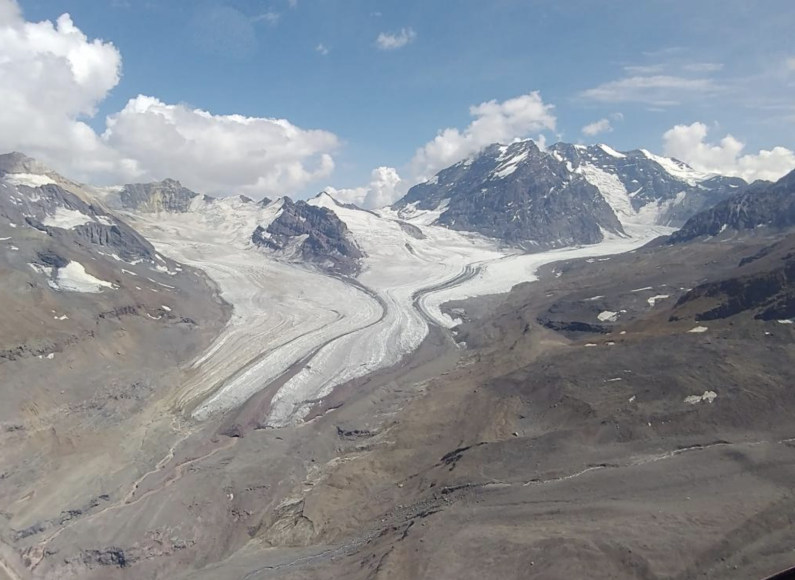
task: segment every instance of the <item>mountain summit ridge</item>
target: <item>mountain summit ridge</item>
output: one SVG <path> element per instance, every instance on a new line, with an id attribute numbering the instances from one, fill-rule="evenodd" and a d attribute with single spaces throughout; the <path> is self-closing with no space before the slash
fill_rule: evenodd
<path id="1" fill-rule="evenodd" d="M 543 150 L 533 139 L 507 144 L 491 144 L 477 154 L 442 170 L 429 180 L 415 186 L 391 207 L 407 218 L 416 210 L 436 211 L 439 215 L 435 223 L 454 229 L 475 232 L 526 247 L 545 248 L 598 243 L 608 235 L 625 235 L 624 226 L 634 224 L 680 226 L 693 215 L 716 204 L 747 185 L 743 180 L 699 172 L 679 160 L 655 155 L 644 149 L 620 152 L 605 144 L 590 145 L 557 143 Z"/>

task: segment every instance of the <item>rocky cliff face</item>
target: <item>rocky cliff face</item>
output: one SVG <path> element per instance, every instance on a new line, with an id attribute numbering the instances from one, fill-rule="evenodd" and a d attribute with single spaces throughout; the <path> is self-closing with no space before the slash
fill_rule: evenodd
<path id="1" fill-rule="evenodd" d="M 523 141 L 509 146 L 492 145 L 475 157 L 461 162 L 440 172 L 434 179 L 414 187 L 395 207 L 405 215 L 416 209 L 440 211 L 438 223 L 453 229 L 478 233 L 528 247 L 558 247 L 601 242 L 605 232 L 624 234 L 622 226 L 597 189 L 582 176 L 569 170 L 564 162 L 540 150 L 533 141 Z"/>
<path id="2" fill-rule="evenodd" d="M 0 155 L 0 174 L 20 174 L 47 175 L 50 171 L 45 165 L 36 160 L 18 152 L 11 152 L 11 153 Z"/>
<path id="3" fill-rule="evenodd" d="M 253 233 L 252 241 L 257 245 L 279 253 L 288 258 L 299 258 L 303 261 L 314 264 L 330 272 L 352 276 L 359 272 L 360 266 L 359 261 L 364 255 L 349 235 L 347 226 L 330 210 L 312 206 L 302 201 L 294 202 L 288 198 L 283 198 L 281 210 L 277 218 L 266 227 L 259 226 Z"/>
<path id="4" fill-rule="evenodd" d="M 189 211 L 192 201 L 201 195 L 184 187 L 178 181 L 170 179 L 159 182 L 140 184 L 129 184 L 124 186 L 118 194 L 121 205 L 124 209 L 152 213 L 164 212 L 175 213 L 184 213 Z"/>
<path id="5" fill-rule="evenodd" d="M 669 239 L 673 243 L 678 243 L 704 236 L 716 236 L 727 231 L 733 232 L 763 227 L 779 229 L 795 226 L 795 171 L 773 184 L 758 181 L 708 210 L 694 216 L 677 232 Z"/>
<path id="6" fill-rule="evenodd" d="M 438 211 L 437 223 L 454 229 L 476 232 L 527 247 L 555 247 L 600 242 L 606 232 L 622 235 L 624 225 L 637 224 L 680 226 L 690 217 L 730 196 L 746 184 L 740 179 L 702 174 L 676 160 L 657 156 L 643 150 L 621 153 L 605 145 L 587 146 L 558 143 L 544 152 L 530 140 L 509 145 L 492 145 L 476 156 L 444 170 L 428 182 L 416 186 L 393 207 L 407 216 L 416 210 Z"/>

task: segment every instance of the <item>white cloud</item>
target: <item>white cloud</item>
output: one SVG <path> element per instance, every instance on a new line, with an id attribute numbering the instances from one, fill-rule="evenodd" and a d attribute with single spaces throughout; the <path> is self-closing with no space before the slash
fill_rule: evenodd
<path id="1" fill-rule="evenodd" d="M 720 71 L 724 69 L 724 64 L 720 63 L 702 62 L 697 62 L 695 63 L 687 63 L 682 65 L 682 69 L 688 72 L 707 73 L 712 72 L 716 72 Z"/>
<path id="2" fill-rule="evenodd" d="M 783 147 L 775 147 L 771 150 L 762 150 L 755 154 L 741 155 L 746 145 L 731 135 L 727 135 L 717 143 L 710 143 L 706 141 L 709 130 L 705 124 L 696 122 L 691 125 L 678 125 L 663 134 L 665 154 L 680 159 L 700 171 L 740 177 L 750 182 L 760 179 L 775 181 L 795 169 L 795 153 Z"/>
<path id="3" fill-rule="evenodd" d="M 329 153 L 338 147 L 338 137 L 326 131 L 302 129 L 283 119 L 254 118 L 237 115 L 217 115 L 180 105 L 168 105 L 152 97 L 140 96 L 129 101 L 122 111 L 108 118 L 107 129 L 102 137 L 114 150 L 128 159 L 134 160 L 146 178 L 160 179 L 174 174 L 188 186 L 212 194 L 228 195 L 234 193 L 281 195 L 302 189 L 310 183 L 329 176 L 335 166 Z"/>
<path id="4" fill-rule="evenodd" d="M 270 24 L 276 24 L 280 20 L 281 16 L 279 13 L 269 10 L 253 18 L 253 21 L 258 22 L 266 22 Z"/>
<path id="5" fill-rule="evenodd" d="M 626 72 L 633 75 L 654 75 L 664 73 L 668 65 L 663 63 L 655 63 L 657 64 L 639 65 L 628 65 L 624 66 L 625 73 Z"/>
<path id="6" fill-rule="evenodd" d="M 331 50 L 322 43 L 320 43 L 316 46 L 315 51 L 324 56 L 328 55 L 330 51 Z"/>
<path id="7" fill-rule="evenodd" d="M 404 28 L 396 33 L 380 33 L 376 40 L 376 46 L 381 50 L 395 50 L 403 47 L 413 42 L 417 36 L 415 32 L 412 28 Z"/>
<path id="8" fill-rule="evenodd" d="M 494 100 L 470 107 L 470 114 L 475 118 L 465 129 L 449 128 L 443 130 L 431 141 L 417 150 L 409 165 L 410 178 L 402 179 L 394 168 L 380 167 L 373 171 L 370 183 L 366 186 L 350 189 L 326 188 L 327 192 L 340 200 L 370 208 L 379 207 L 392 204 L 403 196 L 411 186 L 428 179 L 441 170 L 478 152 L 487 146 L 497 142 L 509 143 L 533 134 L 539 147 L 544 148 L 547 140 L 540 132 L 555 129 L 556 119 L 553 113 L 554 105 L 545 104 L 537 91 L 501 102 Z"/>
<path id="9" fill-rule="evenodd" d="M 0 0 L 0 25 L 4 25 L 20 19 L 20 11 L 19 7 L 15 2 L 8 0 Z"/>
<path id="10" fill-rule="evenodd" d="M 475 119 L 464 131 L 454 128 L 444 129 L 431 141 L 417 151 L 411 163 L 412 171 L 415 177 L 420 180 L 429 178 L 440 170 L 476 153 L 488 145 L 499 142 L 506 143 L 546 130 L 555 131 L 556 119 L 553 113 L 554 106 L 544 103 L 538 91 L 499 103 L 493 100 L 470 108 L 470 113 Z"/>
<path id="11" fill-rule="evenodd" d="M 688 73 L 711 73 L 718 72 L 724 69 L 724 64 L 712 62 L 688 62 L 678 58 L 668 60 L 664 62 L 642 64 L 624 65 L 624 71 L 631 75 L 645 76 L 664 75 L 666 72 L 675 74 L 683 72 Z"/>
<path id="12" fill-rule="evenodd" d="M 88 39 L 65 14 L 55 22 L 26 23 L 13 0 L 0 0 L 0 151 L 18 150 L 38 158 L 70 177 L 90 182 L 109 183 L 173 177 L 200 191 L 215 194 L 283 195 L 296 193 L 313 181 L 327 178 L 335 166 L 331 155 L 339 144 L 336 136 L 326 131 L 305 130 L 282 119 L 252 118 L 233 115 L 222 116 L 181 105 L 168 105 L 152 97 L 140 96 L 130 100 L 123 110 L 107 118 L 105 132 L 99 136 L 86 122 L 119 81 L 122 55 L 111 43 Z"/>
<path id="13" fill-rule="evenodd" d="M 350 189 L 337 189 L 327 186 L 326 191 L 336 199 L 345 203 L 352 203 L 365 208 L 377 208 L 392 204 L 405 194 L 407 190 L 406 185 L 400 177 L 396 169 L 391 167 L 378 167 L 371 173 L 371 181 L 367 186 Z"/>
<path id="14" fill-rule="evenodd" d="M 604 118 L 587 125 L 582 128 L 582 133 L 587 136 L 595 136 L 599 134 L 614 131 L 610 119 Z"/>
<path id="15" fill-rule="evenodd" d="M 681 101 L 698 96 L 718 93 L 724 89 L 710 78 L 687 78 L 678 76 L 662 75 L 651 76 L 636 76 L 628 77 L 615 81 L 608 82 L 582 92 L 581 96 L 587 99 L 604 102 L 640 102 L 663 106 L 677 104 Z"/>
<path id="16" fill-rule="evenodd" d="M 115 156 L 83 120 L 95 114 L 97 106 L 118 83 L 121 69 L 121 56 L 113 44 L 97 40 L 90 41 L 74 24 L 68 14 L 62 16 L 55 22 L 32 23 L 24 21 L 16 3 L 10 0 L 0 0 L 0 45 L 2 49 L 0 62 L 0 151 L 15 149 L 41 157 L 48 161 L 59 160 L 62 166 L 73 166 L 80 172 L 112 171 L 117 163 Z"/>
<path id="17" fill-rule="evenodd" d="M 786 59 L 785 63 L 786 69 L 790 72 L 795 72 L 795 57 L 791 57 L 787 59 Z"/>

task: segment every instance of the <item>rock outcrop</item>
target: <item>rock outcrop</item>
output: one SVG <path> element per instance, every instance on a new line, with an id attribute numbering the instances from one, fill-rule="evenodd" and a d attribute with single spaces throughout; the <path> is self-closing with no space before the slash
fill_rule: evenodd
<path id="1" fill-rule="evenodd" d="M 164 212 L 175 213 L 184 213 L 190 210 L 191 203 L 201 195 L 182 186 L 180 182 L 172 179 L 166 179 L 160 182 L 125 185 L 119 193 L 119 199 L 123 209 L 152 213 Z"/>
<path id="2" fill-rule="evenodd" d="M 282 208 L 277 218 L 266 227 L 259 226 L 253 233 L 252 241 L 257 245 L 279 253 L 288 258 L 298 258 L 333 273 L 352 276 L 359 272 L 362 253 L 349 234 L 347 226 L 330 210 L 312 206 L 303 201 L 294 202 L 288 198 L 283 198 Z"/>

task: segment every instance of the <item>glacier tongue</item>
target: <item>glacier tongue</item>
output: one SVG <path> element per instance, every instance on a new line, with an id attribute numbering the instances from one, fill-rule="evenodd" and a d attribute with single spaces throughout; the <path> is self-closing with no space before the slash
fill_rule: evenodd
<path id="1" fill-rule="evenodd" d="M 412 219 L 402 220 L 395 210 L 371 212 L 336 203 L 329 195 L 320 195 L 308 203 L 335 211 L 365 254 L 357 280 L 334 277 L 307 267 L 277 260 L 251 243 L 252 230 L 275 220 L 281 210 L 280 200 L 264 206 L 230 200 L 195 200 L 187 213 L 130 214 L 131 221 L 148 236 L 160 253 L 203 270 L 219 285 L 223 298 L 235 308 L 230 323 L 210 348 L 193 361 L 189 377 L 174 396 L 174 407 L 190 412 L 198 421 L 237 407 L 290 370 L 293 374 L 273 396 L 266 423 L 273 427 L 285 426 L 306 418 L 316 400 L 330 393 L 334 387 L 395 364 L 418 348 L 428 333 L 430 323 L 449 329 L 460 322 L 443 312 L 441 306 L 450 300 L 506 292 L 518 283 L 534 280 L 539 266 L 557 260 L 616 253 L 632 249 L 669 230 L 662 228 L 633 228 L 631 238 L 608 236 L 603 244 L 528 255 L 478 235 L 464 233 L 433 225 L 428 212 L 416 212 Z"/>

